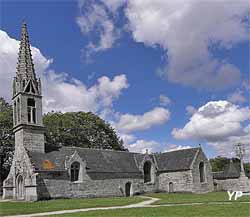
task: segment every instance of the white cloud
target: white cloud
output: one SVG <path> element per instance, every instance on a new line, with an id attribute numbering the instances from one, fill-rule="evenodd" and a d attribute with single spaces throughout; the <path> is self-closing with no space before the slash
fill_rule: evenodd
<path id="1" fill-rule="evenodd" d="M 247 121 L 250 117 L 250 108 L 241 108 L 229 102 L 225 101 L 212 101 L 199 108 L 197 112 L 191 117 L 189 122 L 185 125 L 183 129 L 174 129 L 172 133 L 175 138 L 179 139 L 183 139 L 196 138 L 205 139 L 209 141 L 214 140 L 221 139 L 228 136 L 235 135 L 239 135 L 242 130 L 241 122 Z"/>
<path id="2" fill-rule="evenodd" d="M 163 106 L 165 106 L 171 103 L 171 102 L 170 98 L 162 94 L 159 96 L 160 105 Z"/>
<path id="3" fill-rule="evenodd" d="M 84 111 L 101 112 L 106 109 L 111 109 L 113 105 L 113 101 L 119 98 L 122 91 L 128 87 L 128 83 L 125 74 L 118 75 L 111 79 L 105 76 L 99 78 L 97 83 L 91 87 L 87 87 L 84 83 L 74 78 L 72 78 L 66 73 L 58 73 L 49 69 L 52 60 L 45 57 L 38 48 L 32 47 L 32 53 L 36 72 L 42 80 L 43 91 L 44 113 L 52 110 L 65 112 L 72 111 Z M 0 31 L 0 75 L 0 95 L 10 101 L 11 97 L 11 90 L 12 80 L 15 75 L 16 71 L 17 55 L 19 47 L 19 41 L 11 38 L 4 31 Z"/>
<path id="4" fill-rule="evenodd" d="M 118 122 L 116 126 L 119 131 L 124 132 L 133 132 L 138 131 L 145 130 L 157 125 L 161 125 L 168 121 L 170 117 L 170 113 L 167 109 L 159 107 L 157 107 L 152 110 L 143 114 L 143 115 L 123 114 L 120 117 Z"/>
<path id="5" fill-rule="evenodd" d="M 106 50 L 111 48 L 119 36 L 119 30 L 115 26 L 113 20 L 113 15 L 109 12 L 108 7 L 111 10 L 116 10 L 120 4 L 118 1 L 112 1 L 110 0 L 106 2 L 108 9 L 104 4 L 93 3 L 93 1 L 91 5 L 90 1 L 79 1 L 79 5 L 80 15 L 75 19 L 83 35 L 87 35 L 91 33 L 99 34 L 98 35 L 99 38 L 95 41 L 90 41 L 88 45 L 83 50 L 85 53 L 88 62 L 90 60 L 92 54 L 97 52 Z"/>
<path id="6" fill-rule="evenodd" d="M 113 46 L 117 38 L 118 33 L 120 28 L 116 22 L 117 12 L 118 8 L 122 8 L 127 21 L 123 28 L 131 32 L 135 41 L 144 43 L 145 45 L 153 47 L 159 46 L 164 50 L 167 64 L 164 68 L 160 70 L 160 74 L 172 82 L 178 83 L 187 86 L 217 90 L 236 85 L 240 80 L 240 70 L 225 59 L 214 57 L 213 52 L 214 48 L 229 50 L 239 43 L 249 40 L 249 27 L 247 20 L 249 9 L 249 0 L 240 0 L 236 2 L 225 0 L 198 1 L 194 0 L 180 0 L 176 1 L 170 0 L 101 0 L 101 3 L 96 1 L 80 1 L 86 3 L 79 6 L 84 13 L 78 18 L 78 23 L 84 33 L 96 30 L 100 37 L 100 41 L 98 46 L 90 44 L 90 48 L 95 51 L 104 50 Z"/>
<path id="7" fill-rule="evenodd" d="M 55 73 L 54 71 L 50 71 L 42 76 L 42 81 L 44 92 L 43 105 L 44 103 L 44 112 L 55 111 L 69 112 L 70 111 L 91 111 L 95 112 L 97 109 L 97 104 L 95 100 L 97 98 L 97 94 L 94 91 L 88 90 L 86 86 L 82 82 L 75 79 L 71 79 L 70 82 L 66 73 Z"/>
<path id="8" fill-rule="evenodd" d="M 188 145 L 186 146 L 179 145 L 173 144 L 168 145 L 167 148 L 162 152 L 168 152 L 180 150 L 187 149 L 193 148 L 192 147 Z"/>
<path id="9" fill-rule="evenodd" d="M 224 140 L 212 142 L 208 142 L 208 144 L 216 150 L 218 155 L 223 156 L 232 157 L 236 157 L 235 150 L 235 145 L 239 143 L 245 144 L 244 145 L 245 149 L 245 153 L 244 160 L 248 161 L 249 163 L 250 159 L 250 134 L 248 133 L 241 136 L 233 136 L 229 137 Z"/>
<path id="10" fill-rule="evenodd" d="M 136 140 L 136 136 L 131 134 L 120 133 L 119 135 L 120 137 L 123 141 L 125 146 L 128 147 L 129 145 L 130 144 Z"/>
<path id="11" fill-rule="evenodd" d="M 249 133 L 246 132 L 248 128 L 244 128 L 244 126 L 250 119 L 250 107 L 240 107 L 231 103 L 227 101 L 212 101 L 199 108 L 197 112 L 194 113 L 187 124 L 181 129 L 173 129 L 172 134 L 176 139 L 182 139 L 205 140 L 208 144 L 212 146 L 221 154 L 225 155 L 229 154 L 232 155 L 233 151 L 233 145 L 239 142 L 245 143 L 248 147 L 250 141 L 249 137 Z"/>
<path id="12" fill-rule="evenodd" d="M 166 108 L 157 107 L 141 115 L 123 114 L 112 111 L 108 111 L 112 113 L 105 116 L 110 117 L 114 119 L 109 122 L 112 124 L 119 136 L 123 141 L 125 147 L 129 149 L 129 151 L 138 152 L 144 153 L 147 148 L 149 152 L 154 152 L 160 145 L 158 142 L 150 140 L 150 141 L 137 138 L 133 133 L 139 131 L 147 130 L 155 126 L 161 125 L 168 121 L 170 117 L 170 113 Z"/>
<path id="13" fill-rule="evenodd" d="M 248 25 L 241 20 L 246 17 L 249 10 L 249 3 L 247 0 L 234 3 L 226 1 L 214 1 L 198 2 L 195 0 L 180 0 L 176 1 L 168 0 L 159 0 L 155 1 L 147 0 L 130 0 L 126 9 L 126 15 L 129 21 L 129 26 L 135 41 L 144 43 L 149 46 L 160 45 L 166 52 L 166 56 L 168 64 L 166 68 L 162 71 L 162 75 L 167 77 L 170 81 L 199 88 L 220 89 L 234 85 L 239 82 L 240 76 L 240 72 L 237 67 L 223 60 L 219 60 L 212 55 L 212 49 L 215 44 L 220 48 L 230 49 L 236 44 L 249 39 L 248 29 Z"/>
<path id="14" fill-rule="evenodd" d="M 149 154 L 150 153 L 151 153 L 156 151 L 157 147 L 161 146 L 160 145 L 158 142 L 154 141 L 138 140 L 136 142 L 127 146 L 128 149 L 133 152 L 142 153 L 146 153 L 147 150 Z"/>
<path id="15" fill-rule="evenodd" d="M 90 89 L 95 91 L 98 95 L 100 101 L 102 102 L 103 106 L 108 107 L 112 106 L 112 102 L 120 96 L 122 90 L 128 88 L 129 86 L 127 79 L 125 74 L 120 74 L 122 75 L 115 76 L 113 80 L 110 80 L 108 77 L 104 76 L 98 79 L 98 84 L 91 88 Z"/>

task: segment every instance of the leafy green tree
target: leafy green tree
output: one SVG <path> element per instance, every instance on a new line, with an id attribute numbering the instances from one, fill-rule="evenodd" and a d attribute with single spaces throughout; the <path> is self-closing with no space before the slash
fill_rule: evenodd
<path id="1" fill-rule="evenodd" d="M 96 115 L 90 112 L 86 113 L 84 112 L 80 112 L 58 113 L 52 112 L 45 115 L 43 120 L 47 130 L 46 135 L 45 133 L 47 143 L 46 146 L 48 151 L 52 150 L 61 146 L 72 146 L 89 148 L 108 149 L 120 150 L 124 150 L 123 144 L 122 140 L 119 139 L 114 130 L 109 124 L 100 118 Z"/>
<path id="2" fill-rule="evenodd" d="M 2 187 L 2 181 L 7 177 L 11 164 L 14 148 L 14 136 L 12 130 L 13 125 L 12 110 L 12 106 L 6 102 L 3 98 L 0 97 L 0 184 Z"/>
<path id="3" fill-rule="evenodd" d="M 218 157 L 211 159 L 210 158 L 210 163 L 212 167 L 212 171 L 214 172 L 223 171 L 226 165 L 229 163 L 230 159 L 229 159 L 225 157 L 218 156 Z"/>
<path id="4" fill-rule="evenodd" d="M 209 160 L 212 167 L 212 171 L 215 172 L 223 171 L 226 165 L 229 164 L 230 160 L 230 158 L 223 157 L 219 156 L 218 156 L 214 158 Z M 244 168 L 246 173 L 250 173 L 250 163 L 244 163 Z M 240 160 L 237 158 L 232 158 L 232 161 L 235 163 L 240 164 Z"/>

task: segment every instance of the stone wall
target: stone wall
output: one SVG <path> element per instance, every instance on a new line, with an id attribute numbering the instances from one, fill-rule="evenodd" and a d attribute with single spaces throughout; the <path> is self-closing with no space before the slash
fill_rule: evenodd
<path id="1" fill-rule="evenodd" d="M 125 179 L 116 179 L 94 180 L 90 180 L 92 179 L 87 180 L 86 178 L 81 181 L 71 182 L 67 177 L 67 173 L 61 172 L 56 175 L 46 174 L 40 175 L 38 182 L 38 187 L 37 191 L 40 199 L 57 198 L 67 198 L 90 197 L 102 197 L 121 196 L 125 196 L 125 184 L 130 181 L 131 185 L 131 196 L 135 194 L 141 193 L 143 188 L 143 180 L 139 179 L 123 178 Z"/>
<path id="2" fill-rule="evenodd" d="M 192 192 L 193 188 L 193 181 L 191 169 L 186 171 L 180 171 L 172 172 L 160 173 L 158 178 L 159 182 L 159 189 L 157 190 L 162 191 L 169 192 L 169 183 L 172 182 L 173 184 L 173 191 L 176 192 Z"/>
<path id="3" fill-rule="evenodd" d="M 16 146 L 23 146 L 29 150 L 29 151 L 36 152 L 44 153 L 45 149 L 45 144 L 44 146 L 45 141 L 44 136 L 44 129 L 36 126 L 32 127 L 33 126 L 25 126 L 27 127 L 22 127 L 15 132 L 15 142 Z"/>
<path id="4" fill-rule="evenodd" d="M 250 192 L 250 180 L 249 178 L 245 176 L 241 176 L 240 178 L 228 179 L 221 179 L 223 180 L 214 179 L 214 190 L 217 191 L 228 191 L 226 190 L 235 191 Z"/>
<path id="5" fill-rule="evenodd" d="M 23 199 L 28 201 L 37 200 L 36 182 L 36 176 L 33 172 L 33 168 L 28 155 L 25 149 L 22 145 L 16 145 L 15 147 L 15 151 L 13 159 L 11 168 L 9 173 L 8 176 L 4 182 L 3 189 L 3 198 L 20 199 Z M 18 181 L 17 181 L 20 176 L 22 177 L 23 181 L 23 197 L 19 198 L 18 189 L 17 184 L 18 186 Z"/>
<path id="6" fill-rule="evenodd" d="M 212 192 L 213 190 L 213 179 L 211 167 L 209 162 L 202 150 L 200 149 L 192 165 L 192 171 L 193 183 L 193 187 L 192 192 L 197 193 L 203 193 Z M 201 163 L 202 162 L 204 163 L 205 171 L 205 181 L 201 183 L 200 180 L 199 164 Z"/>
<path id="7" fill-rule="evenodd" d="M 190 170 L 183 171 L 179 171 L 160 173 L 158 178 L 159 182 L 159 188 L 158 186 L 159 191 L 163 191 L 170 192 L 169 185 L 172 181 L 173 185 L 173 191 L 176 192 L 183 192 L 204 193 L 213 191 L 213 180 L 211 171 L 211 167 L 208 160 L 202 150 L 200 149 L 193 161 Z M 201 183 L 200 178 L 199 165 L 202 161 L 203 162 L 205 166 L 205 181 Z"/>

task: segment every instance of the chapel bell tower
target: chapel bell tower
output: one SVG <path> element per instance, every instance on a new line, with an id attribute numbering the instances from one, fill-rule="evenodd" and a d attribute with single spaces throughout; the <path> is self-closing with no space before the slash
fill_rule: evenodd
<path id="1" fill-rule="evenodd" d="M 29 40 L 26 23 L 23 23 L 22 25 L 20 46 L 18 55 L 18 59 L 16 76 L 13 81 L 13 120 L 14 126 L 13 130 L 15 134 L 15 150 L 22 146 L 30 151 L 45 153 L 44 137 L 45 127 L 44 129 L 42 118 L 42 100 L 41 83 L 40 79 L 36 78 Z"/>

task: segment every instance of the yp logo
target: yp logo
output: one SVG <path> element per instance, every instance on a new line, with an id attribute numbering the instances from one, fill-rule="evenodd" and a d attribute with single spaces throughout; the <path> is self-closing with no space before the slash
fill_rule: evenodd
<path id="1" fill-rule="evenodd" d="M 244 196 L 245 195 L 250 195 L 250 193 L 244 193 L 241 191 L 231 191 L 233 192 L 227 191 L 229 198 L 229 200 L 232 200 L 233 195 L 234 196 L 234 200 L 236 200 L 240 197 Z"/>

